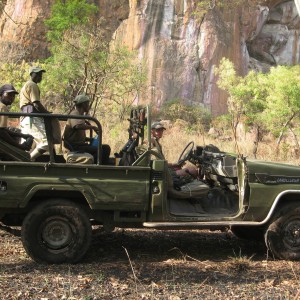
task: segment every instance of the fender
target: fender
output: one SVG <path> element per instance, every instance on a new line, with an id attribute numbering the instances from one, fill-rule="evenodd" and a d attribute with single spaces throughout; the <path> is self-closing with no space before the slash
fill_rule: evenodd
<path id="1" fill-rule="evenodd" d="M 21 208 L 25 208 L 37 192 L 43 190 L 49 190 L 49 192 L 54 191 L 77 191 L 81 193 L 83 195 L 91 209 L 94 207 L 95 202 L 95 198 L 93 192 L 91 188 L 85 185 L 76 184 L 72 184 L 72 186 L 64 184 L 58 184 L 52 185 L 52 187 L 50 191 L 49 189 L 49 185 L 45 184 L 38 184 L 32 187 L 31 187 L 27 194 L 24 198 L 23 201 L 20 202 L 19 207 Z"/>

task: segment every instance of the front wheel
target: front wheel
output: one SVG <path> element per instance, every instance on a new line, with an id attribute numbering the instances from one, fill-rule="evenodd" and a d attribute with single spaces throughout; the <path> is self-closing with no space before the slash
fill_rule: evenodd
<path id="1" fill-rule="evenodd" d="M 273 220 L 265 234 L 265 241 L 267 246 L 276 258 L 290 260 L 300 260 L 300 204 L 293 203 L 282 208 Z"/>
<path id="2" fill-rule="evenodd" d="M 35 208 L 26 216 L 22 225 L 22 243 L 28 255 L 37 262 L 42 263 L 51 263 L 55 264 L 64 263 L 74 263 L 81 259 L 86 252 L 90 245 L 92 229 L 89 218 L 81 207 L 65 199 L 48 200 Z"/>

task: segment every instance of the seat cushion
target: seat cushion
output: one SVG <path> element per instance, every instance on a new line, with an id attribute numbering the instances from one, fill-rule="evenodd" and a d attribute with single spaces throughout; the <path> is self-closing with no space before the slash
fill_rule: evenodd
<path id="1" fill-rule="evenodd" d="M 92 155 L 88 153 L 70 152 L 64 154 L 64 157 L 66 161 L 66 163 L 81 164 L 92 164 L 94 163 L 94 159 Z"/>
<path id="2" fill-rule="evenodd" d="M 175 189 L 173 186 L 169 186 L 168 191 L 168 196 L 177 199 L 199 198 L 206 196 L 209 190 L 209 186 L 203 182 L 196 179 L 195 180 L 180 187 L 180 190 Z"/>

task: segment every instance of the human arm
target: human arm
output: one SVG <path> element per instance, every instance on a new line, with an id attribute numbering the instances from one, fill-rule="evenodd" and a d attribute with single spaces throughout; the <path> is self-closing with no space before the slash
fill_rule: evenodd
<path id="1" fill-rule="evenodd" d="M 0 139 L 1 139 L 9 144 L 18 148 L 26 151 L 30 150 L 27 143 L 24 143 L 20 144 L 13 138 L 16 137 L 21 137 L 25 138 L 32 137 L 29 135 L 22 134 L 22 136 L 20 136 L 16 135 L 16 133 L 11 131 L 6 128 L 0 128 Z"/>
<path id="2" fill-rule="evenodd" d="M 182 167 L 183 167 L 185 163 L 180 164 L 176 163 L 168 163 L 168 167 L 170 168 L 174 168 L 172 169 L 177 170 L 182 169 Z"/>
<path id="3" fill-rule="evenodd" d="M 26 84 L 25 91 L 25 98 L 29 100 L 30 100 L 30 104 L 31 104 L 34 106 L 35 110 L 39 112 L 40 113 L 49 113 L 49 112 L 44 106 L 41 102 L 40 95 L 40 91 L 38 85 L 34 82 L 30 82 L 30 81 Z M 21 94 L 20 97 L 21 99 Z"/>
<path id="4" fill-rule="evenodd" d="M 11 137 L 19 137 L 25 139 L 30 138 L 34 139 L 34 137 L 32 135 L 28 134 L 24 134 L 20 132 L 14 131 L 7 128 L 6 129 Z"/>
<path id="5" fill-rule="evenodd" d="M 43 113 L 49 113 L 49 112 L 43 105 L 40 101 L 36 101 L 32 103 L 34 107 L 38 112 Z"/>
<path id="6" fill-rule="evenodd" d="M 76 124 L 73 128 L 76 130 L 93 130 L 98 133 L 99 129 L 97 128 L 99 127 L 93 126 L 91 124 L 84 122 L 85 123 Z"/>

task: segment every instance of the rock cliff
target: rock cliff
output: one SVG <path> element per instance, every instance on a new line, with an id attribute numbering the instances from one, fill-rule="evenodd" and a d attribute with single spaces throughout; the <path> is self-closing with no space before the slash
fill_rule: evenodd
<path id="1" fill-rule="evenodd" d="M 280 64 L 297 65 L 300 59 L 299 40 L 300 21 L 294 1 L 278 0 L 271 0 L 264 6 L 257 5 L 236 7 L 234 11 L 226 12 L 215 9 L 210 11 L 202 19 L 195 13 L 197 0 L 97 0 L 101 15 L 105 17 L 109 31 L 108 37 L 114 43 L 125 44 L 131 49 L 137 52 L 138 59 L 146 61 L 148 80 L 148 92 L 140 97 L 139 101 L 151 102 L 159 108 L 165 101 L 173 99 L 184 99 L 185 103 L 204 105 L 210 109 L 214 115 L 226 112 L 226 94 L 217 88 L 214 70 L 222 57 L 227 57 L 234 62 L 240 74 L 246 74 L 251 69 L 266 71 L 272 66 Z M 46 29 L 43 24 L 43 19 L 49 15 L 51 5 L 54 0 L 7 0 L 4 11 L 0 17 L 1 47 L 1 58 L 33 60 L 49 56 L 48 45 L 45 38 Z"/>

